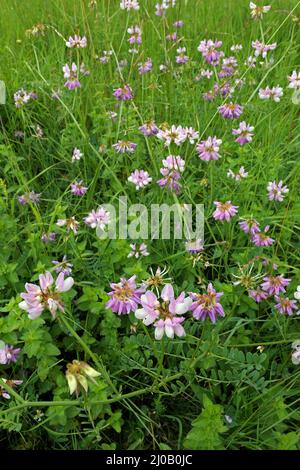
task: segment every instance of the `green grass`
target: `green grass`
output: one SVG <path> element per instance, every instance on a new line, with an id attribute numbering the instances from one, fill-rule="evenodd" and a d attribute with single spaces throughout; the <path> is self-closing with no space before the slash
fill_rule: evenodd
<path id="1" fill-rule="evenodd" d="M 291 343 L 300 338 L 299 316 L 286 317 L 275 310 L 273 300 L 258 305 L 248 297 L 245 287 L 232 285 L 241 266 L 251 265 L 254 257 L 266 257 L 278 266 L 278 272 L 293 280 L 287 290 L 290 298 L 300 283 L 299 240 L 300 215 L 299 180 L 300 105 L 293 104 L 287 78 L 294 70 L 300 71 L 300 3 L 295 0 L 275 0 L 262 22 L 251 20 L 247 0 L 178 0 L 176 8 L 168 10 L 166 20 L 154 16 L 156 0 L 141 0 L 141 11 L 127 13 L 120 10 L 119 1 L 98 0 L 96 8 L 90 8 L 89 1 L 53 0 L 1 0 L 0 79 L 6 84 L 7 104 L 0 106 L 0 247 L 0 340 L 23 348 L 20 358 L 14 366 L 0 366 L 1 377 L 24 380 L 9 401 L 0 397 L 0 446 L 11 448 L 50 449 L 180 449 L 185 447 L 239 449 L 300 449 L 299 419 L 300 371 L 291 361 Z M 205 251 L 200 260 L 194 264 L 180 240 L 147 240 L 149 257 L 140 260 L 128 259 L 130 240 L 101 241 L 81 219 L 102 203 L 116 202 L 120 195 L 127 195 L 129 203 L 174 203 L 174 194 L 157 186 L 162 159 L 169 154 L 157 138 L 143 138 L 137 127 L 151 118 L 159 125 L 166 123 L 193 127 L 199 131 L 201 140 L 215 135 L 223 141 L 220 161 L 206 163 L 199 159 L 192 145 L 171 148 L 171 152 L 187 160 L 179 203 L 205 204 Z M 105 309 L 110 282 L 136 274 L 139 281 L 146 278 L 150 267 L 166 266 L 177 292 L 200 292 L 209 281 L 224 294 L 222 301 L 226 315 L 215 324 L 186 320 L 187 338 L 155 342 L 152 328 L 145 330 L 133 315 L 120 317 Z M 216 112 L 223 99 L 205 102 L 201 95 L 212 87 L 214 79 L 197 82 L 194 78 L 205 65 L 197 48 L 202 39 L 222 39 L 225 56 L 231 56 L 230 45 L 241 43 L 244 49 L 238 53 L 238 76 L 246 80 L 232 100 L 246 107 L 239 121 L 226 121 Z M 75 284 L 67 301 L 67 325 L 60 320 L 52 322 L 48 313 L 33 322 L 17 307 L 25 282 L 36 281 L 39 274 L 53 268 L 52 260 L 61 259 L 64 253 L 73 265 Z M 238 227 L 237 218 L 225 226 L 212 219 L 215 200 L 230 200 L 239 207 L 239 217 L 254 216 L 263 226 L 270 225 L 270 236 L 277 241 L 269 248 L 256 248 Z M 70 399 L 64 374 L 67 363 L 74 359 L 85 360 L 103 374 L 97 385 L 91 384 L 89 394 Z M 252 51 L 251 42 L 263 36 L 266 43 L 277 42 L 273 65 L 249 68 L 243 64 Z M 64 89 L 63 64 L 85 62 L 91 76 L 81 78 L 82 88 L 73 92 Z M 175 64 L 177 43 L 166 42 L 165 37 L 178 18 L 186 24 L 177 32 L 192 61 L 181 67 Z M 253 142 L 243 147 L 235 143 L 231 130 L 241 119 L 255 126 Z M 136 24 L 143 26 L 143 43 L 137 56 L 129 55 L 126 28 Z M 275 179 L 284 181 L 290 190 L 283 203 L 268 202 L 266 185 Z M 152 185 L 138 193 L 126 180 L 136 168 L 148 170 L 153 179 Z M 124 82 L 131 84 L 135 100 L 118 108 L 112 91 Z M 278 85 L 283 87 L 284 95 L 279 103 L 259 100 L 258 88 Z M 39 99 L 20 109 L 15 108 L 12 95 L 21 88 L 38 93 Z M 118 156 L 110 146 L 123 137 L 138 144 L 136 154 Z M 63 40 L 76 33 L 87 36 L 88 48 L 73 51 L 66 48 Z M 57 219 L 73 216 L 81 223 L 78 236 L 56 227 Z M 16 197 L 31 190 L 42 193 L 40 205 L 20 206 Z M 84 197 L 76 198 L 69 192 L 69 183 L 81 178 L 90 189 Z M 226 176 L 228 169 L 238 170 L 243 164 L 250 175 L 239 184 Z M 153 60 L 153 72 L 143 76 L 138 75 L 137 64 L 149 58 Z M 37 23 L 45 24 L 44 36 L 28 37 L 24 32 Z M 41 239 L 42 232 L 58 232 L 57 243 L 44 244 Z M 113 50 L 110 62 L 103 66 L 96 58 L 105 50 Z M 80 162 L 72 164 L 71 155 L 75 146 L 85 153 Z M 255 260 L 253 273 L 262 274 L 270 270 Z M 43 138 L 37 138 L 34 131 L 36 124 L 44 130 Z M 16 130 L 25 131 L 25 140 L 19 140 L 13 136 Z M 158 66 L 170 61 L 169 72 L 161 73 Z M 114 123 L 106 114 L 115 110 L 119 115 Z M 61 89 L 60 100 L 51 99 L 52 92 Z M 33 419 L 37 409 L 43 412 L 40 422 Z M 128 59 L 128 65 L 121 70 L 116 63 Z M 232 416 L 233 423 L 226 422 L 224 415 Z M 256 347 L 264 346 L 262 354 Z"/>

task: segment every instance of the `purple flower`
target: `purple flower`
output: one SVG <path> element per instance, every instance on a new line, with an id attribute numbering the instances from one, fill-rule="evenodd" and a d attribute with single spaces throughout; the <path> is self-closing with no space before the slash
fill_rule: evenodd
<path id="1" fill-rule="evenodd" d="M 222 140 L 217 138 L 216 136 L 213 137 L 209 136 L 207 140 L 203 140 L 198 145 L 197 143 L 196 150 L 199 155 L 199 158 L 204 161 L 218 160 L 220 158 L 219 149 L 220 145 L 222 144 Z"/>
<path id="2" fill-rule="evenodd" d="M 272 7 L 268 5 L 266 6 L 257 6 L 255 3 L 251 2 L 250 2 L 249 6 L 251 11 L 251 15 L 253 19 L 262 19 L 264 13 L 268 12 L 271 8 Z"/>
<path id="3" fill-rule="evenodd" d="M 64 77 L 65 78 L 67 79 L 64 85 L 64 86 L 70 90 L 72 90 L 81 87 L 81 85 L 78 79 L 77 72 L 77 67 L 75 63 L 73 62 L 70 69 L 69 65 L 67 64 L 63 67 Z"/>
<path id="4" fill-rule="evenodd" d="M 164 167 L 160 169 L 160 172 L 163 176 L 163 178 L 157 181 L 158 185 L 162 187 L 168 187 L 176 192 L 180 192 L 180 184 L 177 182 L 181 179 L 181 174 L 184 170 L 185 162 L 180 156 L 169 155 L 167 158 L 162 161 Z"/>
<path id="5" fill-rule="evenodd" d="M 40 200 L 41 193 L 36 193 L 33 191 L 29 191 L 31 192 L 27 192 L 20 196 L 18 196 L 18 201 L 21 205 L 25 205 L 30 203 L 31 202 L 33 204 L 39 204 Z"/>
<path id="6" fill-rule="evenodd" d="M 16 108 L 20 108 L 26 104 L 27 104 L 30 99 L 31 98 L 29 93 L 27 93 L 24 89 L 20 89 L 14 93 L 14 100 Z"/>
<path id="7" fill-rule="evenodd" d="M 264 89 L 261 88 L 259 91 L 259 98 L 264 100 L 268 100 L 270 99 L 276 102 L 279 102 L 281 97 L 283 96 L 283 89 L 278 85 L 272 88 L 271 88 L 268 86 Z"/>
<path id="8" fill-rule="evenodd" d="M 255 300 L 255 302 L 259 303 L 264 300 L 265 300 L 269 297 L 268 293 L 264 291 L 259 287 L 258 288 L 250 290 L 249 291 L 249 296 Z"/>
<path id="9" fill-rule="evenodd" d="M 135 280 L 136 276 L 135 275 L 128 279 L 122 277 L 119 283 L 111 283 L 110 285 L 113 290 L 107 294 L 111 297 L 110 298 L 106 305 L 106 308 L 111 310 L 119 315 L 125 314 L 129 314 L 131 311 L 135 311 L 138 307 L 140 300 L 141 295 L 144 291 L 144 287 L 137 288 Z"/>
<path id="10" fill-rule="evenodd" d="M 178 48 L 177 51 L 178 55 L 176 57 L 176 63 L 180 64 L 184 64 L 188 62 L 189 61 L 189 57 L 185 54 L 186 52 L 186 48 L 184 47 L 180 47 L 182 48 Z"/>
<path id="11" fill-rule="evenodd" d="M 56 279 L 55 286 L 53 286 L 54 281 L 50 272 L 47 272 L 39 276 L 39 286 L 34 284 L 28 283 L 25 284 L 26 293 L 21 293 L 21 297 L 25 300 L 19 303 L 19 307 L 23 310 L 27 311 L 30 319 L 34 319 L 39 317 L 43 311 L 48 309 L 53 317 L 54 319 L 56 316 L 57 310 L 64 312 L 64 306 L 61 300 L 61 293 L 65 292 L 71 289 L 74 283 L 74 279 L 71 276 L 64 280 L 64 274 L 61 272 Z"/>
<path id="12" fill-rule="evenodd" d="M 69 48 L 85 48 L 87 45 L 87 40 L 85 36 L 81 37 L 77 35 L 75 35 L 74 38 L 70 36 L 68 41 L 66 41 L 66 46 Z"/>
<path id="13" fill-rule="evenodd" d="M 73 150 L 72 155 L 72 162 L 77 161 L 75 160 L 79 161 L 83 156 L 83 154 L 80 149 L 79 149 L 75 147 Z"/>
<path id="14" fill-rule="evenodd" d="M 213 216 L 215 220 L 219 220 L 223 222 L 225 221 L 229 222 L 231 218 L 237 214 L 237 210 L 239 206 L 235 206 L 231 204 L 231 201 L 227 201 L 224 203 L 216 201 L 213 203 L 216 205 L 217 209 L 213 212 Z"/>
<path id="15" fill-rule="evenodd" d="M 275 240 L 268 236 L 267 233 L 270 227 L 268 226 L 267 225 L 262 233 L 260 230 L 253 235 L 251 239 L 253 243 L 257 246 L 269 246 L 273 244 Z"/>
<path id="16" fill-rule="evenodd" d="M 223 293 L 217 293 L 210 282 L 207 288 L 207 293 L 203 294 L 190 293 L 190 296 L 193 302 L 190 308 L 193 312 L 193 317 L 198 320 L 200 319 L 203 320 L 208 316 L 213 323 L 215 323 L 217 319 L 217 316 L 225 317 L 224 309 L 219 301 Z"/>
<path id="17" fill-rule="evenodd" d="M 8 380 L 4 378 L 2 378 L 3 381 L 12 388 L 14 388 L 14 387 L 22 384 L 24 382 L 21 380 Z M 0 398 L 1 396 L 6 399 L 10 399 L 11 398 L 9 393 L 7 392 L 5 388 L 0 385 Z"/>
<path id="18" fill-rule="evenodd" d="M 88 188 L 83 186 L 83 181 L 76 181 L 73 183 L 71 183 L 71 193 L 77 196 L 82 196 L 87 192 Z"/>
<path id="19" fill-rule="evenodd" d="M 254 55 L 257 57 L 261 55 L 264 60 L 267 56 L 267 53 L 272 50 L 276 49 L 277 45 L 276 43 L 270 44 L 265 44 L 261 42 L 258 40 L 254 41 L 252 41 L 252 48 L 255 49 Z"/>
<path id="20" fill-rule="evenodd" d="M 300 87 L 300 72 L 298 72 L 298 73 L 294 70 L 290 76 L 288 76 L 288 79 L 289 83 L 288 88 L 293 89 L 299 89 Z"/>
<path id="21" fill-rule="evenodd" d="M 234 119 L 240 117 L 243 111 L 243 107 L 238 104 L 235 104 L 231 102 L 229 103 L 225 103 L 225 104 L 218 107 L 218 109 L 220 113 L 224 118 L 229 119 Z"/>
<path id="22" fill-rule="evenodd" d="M 67 259 L 66 255 L 64 255 L 62 261 L 52 261 L 52 265 L 53 264 L 57 267 L 53 270 L 58 274 L 62 273 L 66 276 L 68 276 L 71 274 L 73 265 L 67 261 Z"/>
<path id="23" fill-rule="evenodd" d="M 54 241 L 55 241 L 56 237 L 56 233 L 54 232 L 50 232 L 49 234 L 43 233 L 41 237 L 41 239 L 44 243 L 48 243 Z"/>
<path id="24" fill-rule="evenodd" d="M 246 172 L 244 167 L 242 166 L 237 173 L 235 173 L 230 169 L 228 170 L 227 175 L 227 176 L 232 178 L 236 180 L 236 181 L 240 181 L 242 179 L 247 177 L 248 176 L 248 172 Z"/>
<path id="25" fill-rule="evenodd" d="M 203 242 L 201 239 L 197 239 L 195 240 L 190 240 L 185 243 L 186 251 L 192 254 L 196 254 L 200 253 L 204 251 L 204 247 Z"/>
<path id="26" fill-rule="evenodd" d="M 110 213 L 100 206 L 97 210 L 93 210 L 89 213 L 87 217 L 84 218 L 84 222 L 89 226 L 92 228 L 99 228 L 102 230 L 106 228 L 110 221 Z"/>
<path id="27" fill-rule="evenodd" d="M 285 287 L 288 286 L 291 280 L 283 277 L 283 275 L 278 275 L 280 276 L 268 276 L 263 278 L 264 282 L 262 283 L 261 288 L 269 294 L 267 295 L 278 295 L 282 292 L 285 292 Z"/>
<path id="28" fill-rule="evenodd" d="M 120 4 L 120 8 L 123 10 L 129 11 L 132 10 L 139 10 L 139 4 L 137 0 L 121 0 Z"/>
<path id="29" fill-rule="evenodd" d="M 267 187 L 268 193 L 268 198 L 271 202 L 273 200 L 277 201 L 282 202 L 285 196 L 283 195 L 289 192 L 289 190 L 287 186 L 283 186 L 283 183 L 281 179 L 280 181 L 277 185 L 276 181 L 270 182 L 269 182 Z"/>
<path id="30" fill-rule="evenodd" d="M 150 177 L 148 172 L 143 170 L 136 170 L 128 177 L 128 181 L 136 185 L 136 190 L 138 190 L 144 187 L 149 184 L 152 180 L 152 178 Z"/>
<path id="31" fill-rule="evenodd" d="M 149 254 L 147 250 L 147 245 L 143 243 L 142 242 L 139 246 L 136 244 L 130 244 L 130 246 L 132 250 L 128 255 L 129 259 L 131 257 L 137 258 L 137 259 L 141 257 L 142 256 L 148 256 Z"/>
<path id="32" fill-rule="evenodd" d="M 243 145 L 252 141 L 254 127 L 249 125 L 244 121 L 242 121 L 239 125 L 239 129 L 232 129 L 232 133 L 233 135 L 237 135 L 236 142 L 240 144 L 241 145 Z"/>
<path id="33" fill-rule="evenodd" d="M 117 143 L 112 145 L 112 148 L 118 153 L 123 153 L 121 154 L 128 153 L 134 153 L 138 144 L 128 141 L 119 140 Z"/>
<path id="34" fill-rule="evenodd" d="M 20 348 L 14 348 L 14 346 L 7 345 L 5 344 L 3 348 L 0 349 L 0 364 L 9 364 L 17 361 L 17 358 L 21 350 Z"/>
<path id="35" fill-rule="evenodd" d="M 114 96 L 120 101 L 125 101 L 133 99 L 133 95 L 132 90 L 129 85 L 127 85 L 125 84 L 124 86 L 114 90 Z"/>
<path id="36" fill-rule="evenodd" d="M 130 34 L 130 38 L 128 40 L 129 43 L 132 44 L 136 44 L 140 45 L 142 42 L 142 35 L 141 37 L 142 32 L 140 28 L 138 26 L 134 26 L 127 29 L 128 34 Z"/>
<path id="37" fill-rule="evenodd" d="M 291 300 L 288 298 L 284 298 L 277 296 L 275 296 L 277 303 L 275 306 L 275 308 L 280 312 L 278 313 L 284 314 L 290 316 L 293 314 L 293 310 L 298 310 L 298 308 L 295 300 Z"/>
<path id="38" fill-rule="evenodd" d="M 184 24 L 185 23 L 181 20 L 178 20 L 174 22 L 173 25 L 175 28 L 182 28 Z"/>
<path id="39" fill-rule="evenodd" d="M 222 51 L 218 51 L 222 45 L 222 41 L 216 40 L 214 41 L 210 39 L 208 40 L 202 40 L 199 45 L 197 49 L 202 55 L 208 64 L 211 64 L 215 66 L 219 64 L 220 58 L 225 55 Z"/>
<path id="40" fill-rule="evenodd" d="M 159 131 L 159 129 L 156 125 L 154 121 L 150 121 L 143 124 L 143 125 L 139 127 L 139 129 L 145 137 L 146 136 L 152 136 L 156 135 Z"/>
<path id="41" fill-rule="evenodd" d="M 182 315 L 188 311 L 192 302 L 190 298 L 185 296 L 184 292 L 181 293 L 177 299 L 175 299 L 173 288 L 171 284 L 166 284 L 163 289 L 161 295 L 161 299 L 160 301 L 152 291 L 146 291 L 141 297 L 140 301 L 142 308 L 136 310 L 135 313 L 136 318 L 141 319 L 146 326 L 154 323 L 155 329 L 155 339 L 160 340 L 165 335 L 169 338 L 173 339 L 175 335 L 182 337 L 186 335 L 181 323 L 186 319 Z"/>
<path id="42" fill-rule="evenodd" d="M 251 219 L 244 219 L 242 220 L 238 223 L 241 229 L 242 230 L 246 233 L 248 234 L 249 233 L 252 235 L 254 235 L 260 231 L 259 227 L 259 223 L 254 219 L 250 218 Z"/>
<path id="43" fill-rule="evenodd" d="M 144 63 L 140 64 L 138 70 L 139 70 L 139 74 L 143 75 L 151 71 L 153 66 L 151 57 L 150 59 L 149 57 Z"/>

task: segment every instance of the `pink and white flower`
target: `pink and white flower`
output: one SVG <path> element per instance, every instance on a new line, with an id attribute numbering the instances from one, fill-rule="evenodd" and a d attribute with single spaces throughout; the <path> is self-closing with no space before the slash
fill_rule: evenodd
<path id="1" fill-rule="evenodd" d="M 21 293 L 21 297 L 25 300 L 19 303 L 19 307 L 27 312 L 30 319 L 38 318 L 44 310 L 49 310 L 54 319 L 56 317 L 57 309 L 64 313 L 64 306 L 61 299 L 61 293 L 71 290 L 75 280 L 71 277 L 64 279 L 64 273 L 60 272 L 53 286 L 54 281 L 50 272 L 47 272 L 39 276 L 39 285 L 28 283 L 25 284 L 26 293 Z"/>

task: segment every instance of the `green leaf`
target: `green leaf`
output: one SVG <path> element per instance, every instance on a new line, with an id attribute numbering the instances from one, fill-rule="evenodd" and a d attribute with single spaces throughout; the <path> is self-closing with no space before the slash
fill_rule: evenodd
<path id="1" fill-rule="evenodd" d="M 203 405 L 203 410 L 199 416 L 192 424 L 192 428 L 184 440 L 184 448 L 192 450 L 215 450 L 224 448 L 220 434 L 221 434 L 227 431 L 227 427 L 223 424 L 223 407 L 220 405 L 213 404 L 211 400 L 206 396 L 204 394 Z"/>

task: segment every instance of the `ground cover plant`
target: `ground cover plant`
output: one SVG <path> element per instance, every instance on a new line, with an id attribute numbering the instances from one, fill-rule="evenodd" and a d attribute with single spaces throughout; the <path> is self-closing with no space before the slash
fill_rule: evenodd
<path id="1" fill-rule="evenodd" d="M 256 4 L 244 0 L 83 0 L 23 0 L 1 0 L 0 107 L 0 447 L 12 449 L 234 449 L 300 449 L 300 335 L 299 192 L 300 88 L 300 1 L 277 0 Z M 204 204 L 204 233 L 202 238 L 175 237 L 175 224 L 168 237 L 145 235 L 147 213 L 130 212 L 126 224 L 116 215 L 119 225 L 135 228 L 123 236 L 107 237 L 115 215 L 108 207 L 117 207 L 126 198 L 127 205 L 142 204 L 149 210 L 154 204 L 177 205 L 184 212 Z"/>

